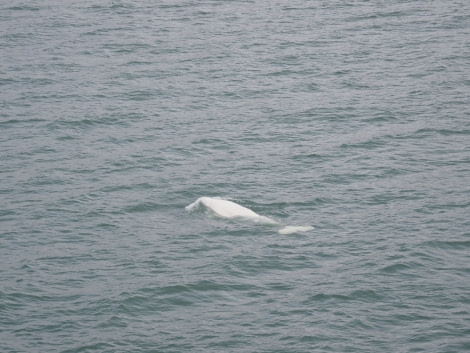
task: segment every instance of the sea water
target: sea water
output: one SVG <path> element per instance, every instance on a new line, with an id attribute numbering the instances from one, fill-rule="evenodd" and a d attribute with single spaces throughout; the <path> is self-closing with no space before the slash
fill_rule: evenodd
<path id="1" fill-rule="evenodd" d="M 120 0 L 66 2 L 49 0 L 2 2 L 0 11 L 0 352 L 462 352 L 470 350 L 470 5 L 469 1 L 367 1 L 275 0 L 130 1 Z M 189 213 L 184 208 L 203 196 L 225 198 L 285 225 L 313 225 L 313 230 L 286 235 L 269 225 L 215 217 L 202 211 Z"/>

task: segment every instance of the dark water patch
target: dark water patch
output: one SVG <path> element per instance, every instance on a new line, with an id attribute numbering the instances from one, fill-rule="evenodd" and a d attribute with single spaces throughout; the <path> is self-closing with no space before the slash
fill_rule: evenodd
<path id="1" fill-rule="evenodd" d="M 144 202 L 136 205 L 131 206 L 127 206 L 122 212 L 129 213 L 152 212 L 157 211 L 155 210 L 166 209 L 165 205 L 163 205 L 151 202 Z"/>
<path id="2" fill-rule="evenodd" d="M 128 124 L 125 120 L 118 117 L 89 117 L 85 118 L 76 120 L 68 119 L 59 119 L 55 121 L 48 124 L 48 129 L 60 131 L 64 128 L 68 128 L 72 129 L 76 131 L 85 131 L 90 130 L 96 127 L 108 127 L 116 125 L 120 126 L 121 125 L 125 126 Z"/>
<path id="3" fill-rule="evenodd" d="M 90 343 L 73 348 L 69 348 L 63 351 L 65 353 L 81 353 L 97 351 L 104 352 L 112 351 L 116 349 L 120 346 L 113 344 L 101 342 L 97 342 L 99 343 Z"/>
<path id="4" fill-rule="evenodd" d="M 316 294 L 309 299 L 309 301 L 314 302 L 341 302 L 346 301 L 350 299 L 347 295 L 336 294 L 332 294 L 321 293 L 317 294 Z"/>
<path id="5" fill-rule="evenodd" d="M 15 11 L 38 11 L 42 9 L 39 7 L 30 6 L 26 5 L 21 5 L 23 6 L 16 6 L 8 7 L 4 8 L 4 10 Z"/>
<path id="6" fill-rule="evenodd" d="M 433 248 L 439 249 L 460 250 L 466 250 L 470 248 L 470 240 L 433 240 L 435 241 L 430 241 L 424 244 L 424 245 L 429 246 Z"/>
<path id="7" fill-rule="evenodd" d="M 470 135 L 470 130 L 466 129 L 453 130 L 449 129 L 442 129 L 424 128 L 426 129 L 421 129 L 416 132 L 418 134 L 430 136 L 436 134 L 443 135 L 443 136 L 464 135 Z"/>
<path id="8" fill-rule="evenodd" d="M 387 275 L 399 275 L 409 277 L 418 276 L 419 271 L 418 271 L 421 266 L 423 266 L 424 265 L 414 262 L 396 262 L 398 263 L 391 264 L 384 267 L 380 269 L 380 273 L 381 272 Z"/>
<path id="9" fill-rule="evenodd" d="M 43 123 L 48 121 L 47 120 L 38 118 L 31 118 L 27 119 L 12 119 L 1 121 L 0 122 L 0 126 L 3 128 L 15 127 L 18 125 L 30 125 L 30 124 L 35 126 L 39 123 Z"/>

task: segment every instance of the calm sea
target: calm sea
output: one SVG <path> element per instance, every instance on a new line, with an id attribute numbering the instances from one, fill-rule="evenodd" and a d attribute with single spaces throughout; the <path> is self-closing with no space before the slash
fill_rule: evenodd
<path id="1" fill-rule="evenodd" d="M 470 3 L 466 0 L 333 1 L 309 0 L 65 1 L 3 1 L 0 10 L 0 352 L 470 352 Z M 312 225 L 315 229 L 288 235 L 278 234 L 276 227 L 239 220 L 224 220 L 200 210 L 188 213 L 184 208 L 202 196 L 226 198 L 286 225 Z"/>

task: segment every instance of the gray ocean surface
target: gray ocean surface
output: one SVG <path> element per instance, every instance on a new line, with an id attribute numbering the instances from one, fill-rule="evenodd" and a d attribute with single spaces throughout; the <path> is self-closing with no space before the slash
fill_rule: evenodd
<path id="1" fill-rule="evenodd" d="M 470 1 L 458 0 L 340 1 L 306 0 L 68 1 L 3 1 L 0 8 L 0 352 L 470 352 Z M 238 220 L 223 220 L 199 209 L 189 213 L 184 208 L 202 196 L 222 197 L 287 225 L 311 225 L 316 229 L 288 235 L 277 234 L 277 227 Z"/>

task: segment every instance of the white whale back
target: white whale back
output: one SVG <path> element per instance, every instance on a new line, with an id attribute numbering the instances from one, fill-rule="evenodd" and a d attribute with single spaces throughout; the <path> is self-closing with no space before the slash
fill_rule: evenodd
<path id="1" fill-rule="evenodd" d="M 207 197 L 203 197 L 199 200 L 204 206 L 212 210 L 216 214 L 221 217 L 226 218 L 242 217 L 249 218 L 255 218 L 260 216 L 253 211 L 247 208 L 228 200 L 219 199 Z"/>
<path id="2" fill-rule="evenodd" d="M 238 218 L 248 219 L 257 222 L 265 224 L 271 224 L 275 225 L 279 223 L 268 217 L 259 215 L 253 211 L 234 202 L 227 200 L 219 198 L 205 197 L 201 197 L 191 204 L 186 206 L 186 210 L 190 211 L 198 207 L 202 206 L 209 210 L 217 216 L 223 218 L 229 219 Z"/>
<path id="3" fill-rule="evenodd" d="M 278 222 L 268 217 L 259 215 L 253 211 L 234 202 L 220 198 L 206 197 L 202 197 L 184 208 L 189 212 L 201 206 L 210 211 L 217 216 L 222 218 L 229 219 L 239 218 L 251 220 L 259 223 L 273 225 L 281 225 Z M 315 228 L 308 226 L 285 226 L 278 231 L 279 234 L 289 234 L 311 230 Z"/>

